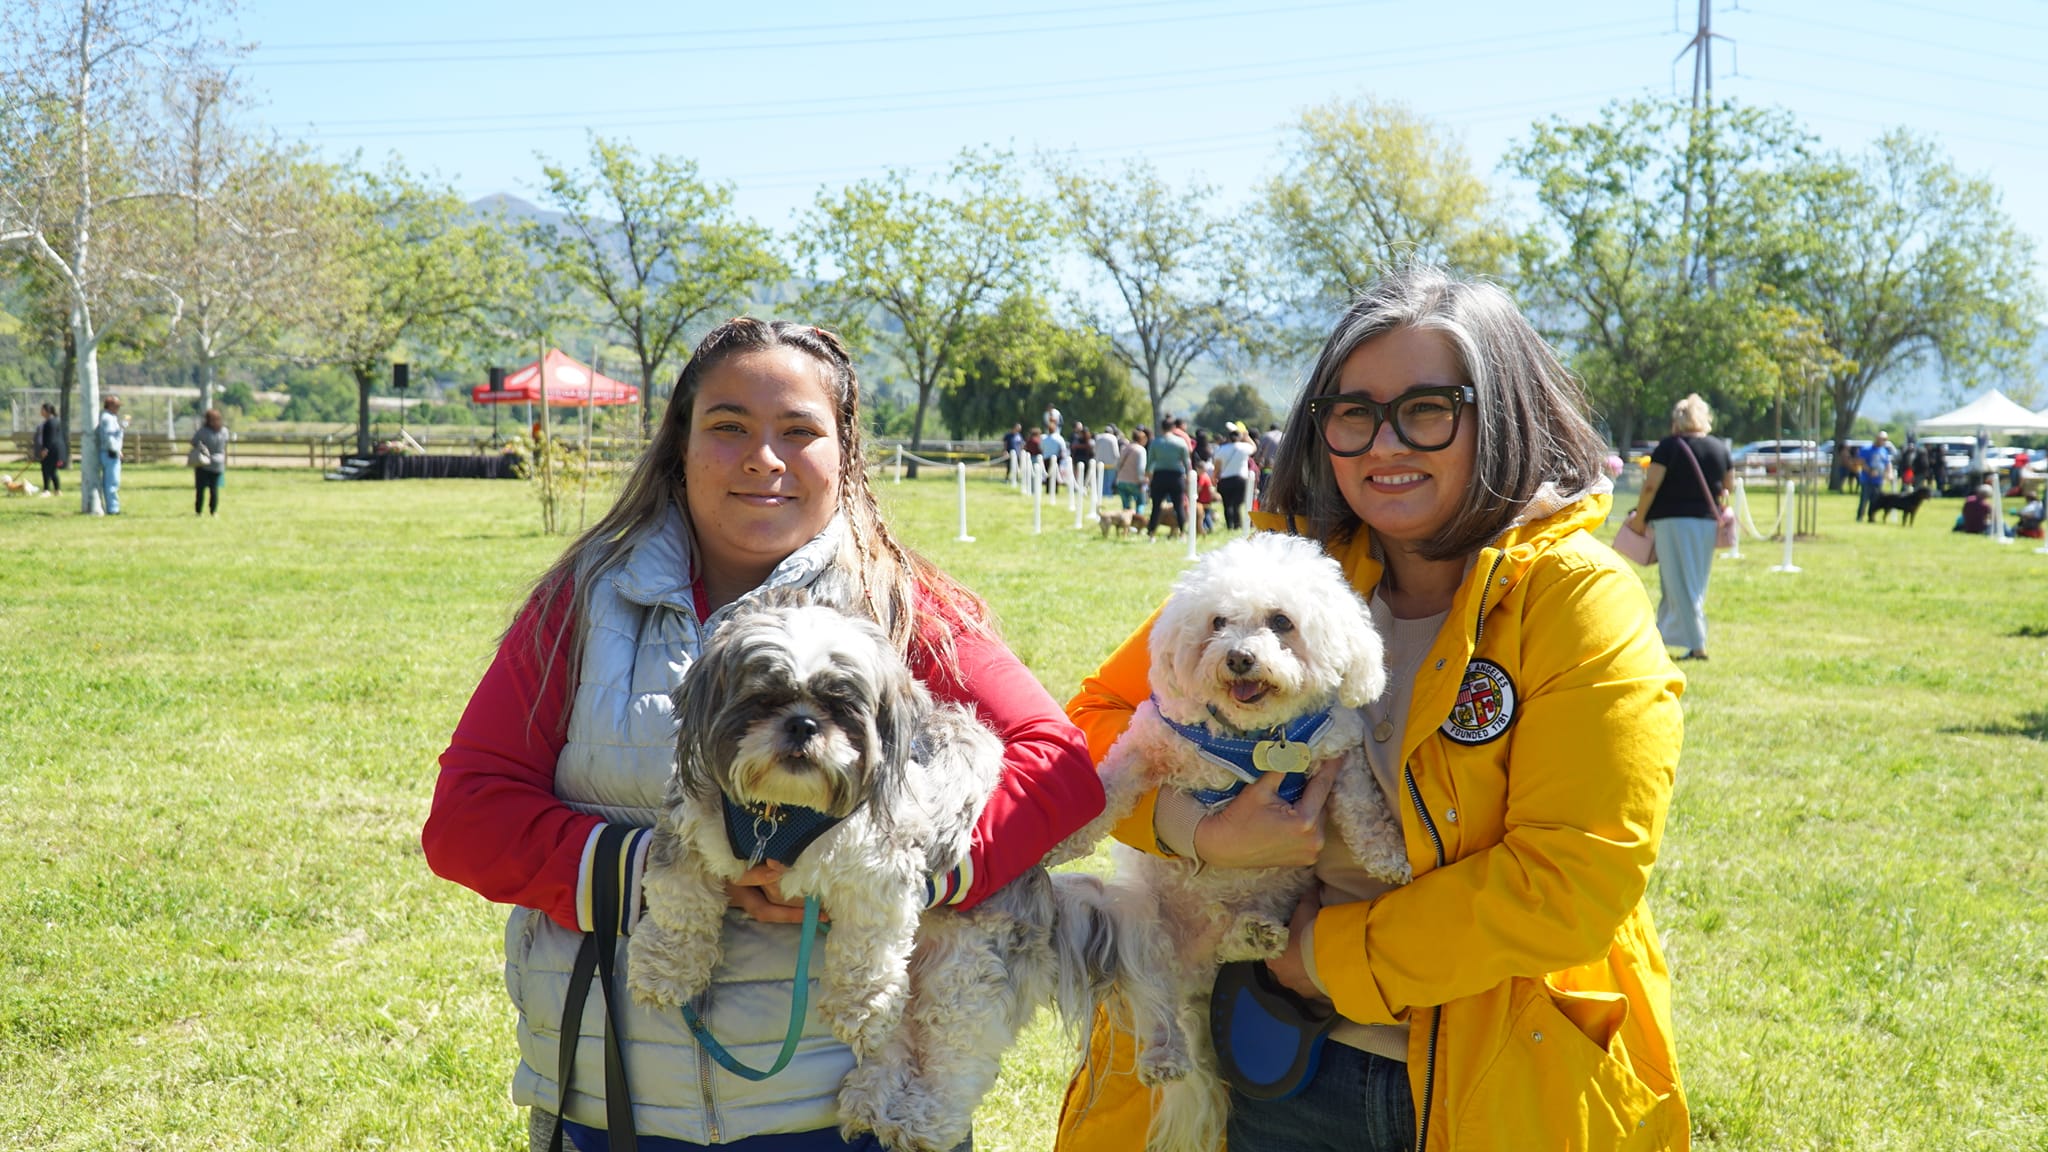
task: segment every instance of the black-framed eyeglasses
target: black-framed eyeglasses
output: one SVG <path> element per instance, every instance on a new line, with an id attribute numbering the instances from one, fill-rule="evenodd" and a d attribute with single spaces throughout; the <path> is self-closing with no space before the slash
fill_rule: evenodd
<path id="1" fill-rule="evenodd" d="M 1447 448 L 1455 438 L 1464 406 L 1476 403 L 1476 389 L 1469 384 L 1418 387 L 1383 403 L 1361 393 L 1326 394 L 1312 398 L 1308 405 L 1329 451 L 1337 457 L 1355 457 L 1368 451 L 1383 423 L 1391 422 L 1398 439 L 1413 450 L 1431 452 Z"/>

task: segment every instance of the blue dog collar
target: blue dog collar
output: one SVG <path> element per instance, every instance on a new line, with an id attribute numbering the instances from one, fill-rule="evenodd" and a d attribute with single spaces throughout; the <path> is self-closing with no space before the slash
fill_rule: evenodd
<path id="1" fill-rule="evenodd" d="M 1262 743 L 1314 743 L 1331 721 L 1331 710 L 1325 710 L 1298 718 L 1261 736 L 1234 737 L 1217 734 L 1204 726 L 1178 723 L 1159 711 L 1160 717 L 1174 732 L 1193 743 L 1204 759 L 1232 773 L 1238 780 L 1228 788 L 1191 790 L 1187 793 L 1206 806 L 1216 806 L 1234 797 L 1263 773 L 1254 759 L 1254 750 Z M 1295 803 L 1306 789 L 1307 773 L 1286 773 L 1278 789 L 1278 795 L 1288 803 Z M 1156 695 L 1151 698 L 1155 708 L 1160 708 Z"/>

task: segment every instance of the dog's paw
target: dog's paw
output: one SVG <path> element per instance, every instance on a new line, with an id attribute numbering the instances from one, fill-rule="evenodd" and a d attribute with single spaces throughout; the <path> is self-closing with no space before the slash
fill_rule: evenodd
<path id="1" fill-rule="evenodd" d="M 1288 940 L 1287 925 L 1263 917 L 1246 915 L 1237 921 L 1219 944 L 1217 956 L 1220 961 L 1255 960 L 1271 959 L 1283 953 Z"/>
<path id="2" fill-rule="evenodd" d="M 653 971 L 654 965 L 630 962 L 627 976 L 628 991 L 635 1001 L 655 1008 L 672 1009 L 688 1001 L 695 995 L 695 991 L 688 989 L 665 973 L 659 974 Z"/>
<path id="3" fill-rule="evenodd" d="M 1194 1070 L 1193 1060 L 1184 1043 L 1172 1043 L 1148 1046 L 1140 1055 L 1137 1062 L 1136 1073 L 1140 1083 L 1148 1087 L 1156 1087 L 1182 1080 Z"/>

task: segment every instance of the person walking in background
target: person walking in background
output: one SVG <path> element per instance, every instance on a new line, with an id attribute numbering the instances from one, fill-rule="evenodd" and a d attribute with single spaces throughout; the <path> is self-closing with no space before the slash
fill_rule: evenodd
<path id="1" fill-rule="evenodd" d="M 1113 474 L 1113 485 L 1122 509 L 1144 511 L 1146 504 L 1145 482 L 1149 474 L 1147 459 L 1147 445 L 1151 438 L 1148 427 L 1141 425 L 1133 430 L 1132 438 L 1124 443 L 1119 452 Z"/>
<path id="2" fill-rule="evenodd" d="M 1093 447 L 1094 459 L 1101 467 L 1100 496 L 1107 497 L 1114 493 L 1114 474 L 1119 464 L 1121 449 L 1121 440 L 1119 431 L 1115 424 L 1110 424 L 1094 437 Z"/>
<path id="3" fill-rule="evenodd" d="M 1267 491 L 1282 439 L 1282 430 L 1276 422 L 1257 438 L 1254 460 L 1258 473 L 1257 499 L 1262 509 L 1265 504 Z"/>
<path id="4" fill-rule="evenodd" d="M 1021 423 L 1014 425 L 1003 437 L 1006 468 L 1005 480 L 1015 480 L 1014 471 L 1017 465 L 1015 454 L 1024 447 L 1024 438 Z"/>
<path id="5" fill-rule="evenodd" d="M 1069 445 L 1069 455 L 1072 463 L 1073 473 L 1072 481 L 1077 487 L 1087 484 L 1089 465 L 1094 461 L 1095 441 L 1084 423 L 1077 421 L 1073 429 L 1073 435 Z"/>
<path id="6" fill-rule="evenodd" d="M 1149 476 L 1149 498 L 1152 504 L 1148 518 L 1147 538 L 1155 539 L 1162 508 L 1170 504 L 1176 511 L 1184 528 L 1191 530 L 1193 526 L 1188 523 L 1191 509 L 1186 502 L 1186 478 L 1191 458 L 1189 447 L 1183 438 L 1168 431 L 1157 437 L 1147 446 L 1145 463 Z"/>
<path id="7" fill-rule="evenodd" d="M 1197 429 L 1194 433 L 1191 448 L 1191 458 L 1193 463 L 1199 466 L 1208 464 L 1212 458 L 1213 450 L 1206 431 Z"/>
<path id="8" fill-rule="evenodd" d="M 1637 505 L 1628 515 L 1627 525 L 1646 535 L 1654 534 L 1662 594 L 1656 622 L 1666 644 L 1686 649 L 1681 659 L 1705 660 L 1707 637 L 1704 604 L 1722 505 L 1728 496 L 1731 468 L 1725 445 L 1710 436 L 1712 414 L 1703 398 L 1691 393 L 1674 407 L 1671 433 L 1654 448 Z"/>
<path id="9" fill-rule="evenodd" d="M 91 445 L 83 448 L 100 452 L 99 497 L 102 511 L 109 515 L 120 515 L 119 490 L 121 479 L 121 460 L 124 448 L 125 424 L 120 415 L 122 400 L 117 396 L 110 395 L 103 399 L 103 410 L 95 425 Z"/>
<path id="10" fill-rule="evenodd" d="M 1040 440 L 1040 450 L 1046 471 L 1046 483 L 1048 491 L 1055 490 L 1062 481 L 1062 469 L 1070 460 L 1068 445 L 1056 426 L 1048 428 Z"/>
<path id="11" fill-rule="evenodd" d="M 1875 522 L 1876 498 L 1881 493 L 1892 468 L 1894 451 L 1889 442 L 1888 433 L 1881 429 L 1875 435 L 1873 443 L 1858 452 L 1859 474 L 1859 497 L 1855 520 Z"/>
<path id="12" fill-rule="evenodd" d="M 223 485 L 228 437 L 221 411 L 209 408 L 204 414 L 202 424 L 193 431 L 188 458 L 194 471 L 195 487 L 194 515 L 203 513 L 217 515 L 220 491 Z"/>
<path id="13" fill-rule="evenodd" d="M 1227 426 L 1228 438 L 1216 446 L 1213 455 L 1217 489 L 1222 504 L 1225 525 L 1231 532 L 1241 529 L 1242 514 L 1251 478 L 1251 462 L 1256 449 L 1244 425 L 1234 423 Z"/>
<path id="14" fill-rule="evenodd" d="M 35 430 L 32 443 L 33 453 L 40 464 L 43 487 L 52 494 L 60 491 L 60 471 L 68 462 L 68 440 L 54 406 L 45 402 L 41 407 L 42 420 Z"/>

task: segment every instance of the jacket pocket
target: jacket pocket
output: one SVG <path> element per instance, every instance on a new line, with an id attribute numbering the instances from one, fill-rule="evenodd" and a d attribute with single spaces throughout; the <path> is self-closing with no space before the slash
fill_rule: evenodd
<path id="1" fill-rule="evenodd" d="M 1527 981 L 1530 993 L 1514 1012 L 1502 1048 L 1476 1084 L 1471 1098 L 1460 1112 L 1453 1145 L 1462 1152 L 1473 1149 L 1644 1150 L 1685 1146 L 1682 1134 L 1670 1133 L 1671 1098 L 1654 1092 L 1634 1072 L 1619 1030 L 1628 1013 L 1627 999 L 1616 993 L 1564 992 L 1537 981 Z"/>

